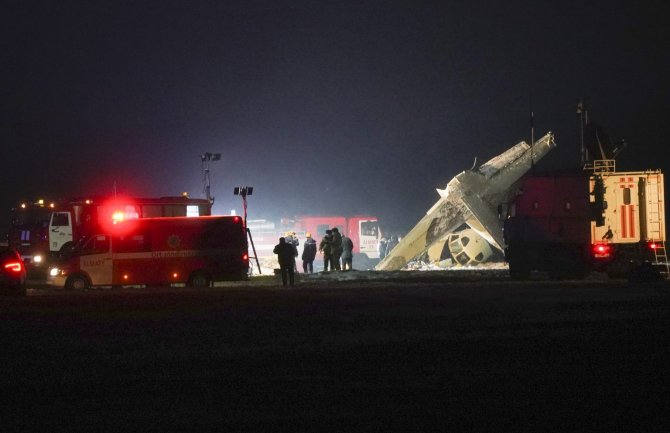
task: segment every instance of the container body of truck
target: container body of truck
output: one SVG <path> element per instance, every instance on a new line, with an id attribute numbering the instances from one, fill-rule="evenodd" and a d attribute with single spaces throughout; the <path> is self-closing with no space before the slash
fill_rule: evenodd
<path id="1" fill-rule="evenodd" d="M 629 277 L 646 269 L 651 269 L 658 275 L 667 277 L 668 266 L 665 249 L 664 175 L 659 171 L 637 171 L 615 172 L 613 161 L 611 165 L 601 164 L 599 170 L 531 175 L 522 179 L 519 193 L 509 205 L 507 218 L 504 223 L 505 255 L 509 264 L 510 276 L 515 279 L 526 279 L 532 270 L 546 271 L 553 278 L 581 278 L 591 271 L 602 271 L 613 277 Z"/>

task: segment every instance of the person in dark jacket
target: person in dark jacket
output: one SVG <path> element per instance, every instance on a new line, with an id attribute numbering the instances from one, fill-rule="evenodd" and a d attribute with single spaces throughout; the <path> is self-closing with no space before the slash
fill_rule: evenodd
<path id="1" fill-rule="evenodd" d="M 283 286 L 287 286 L 287 278 L 292 287 L 294 284 L 294 278 L 295 258 L 293 245 L 286 243 L 285 238 L 281 237 L 278 244 L 274 247 L 273 252 L 278 255 L 278 259 L 281 272 L 282 282 Z"/>
<path id="2" fill-rule="evenodd" d="M 354 249 L 353 241 L 347 236 L 345 234 L 342 238 L 342 247 L 343 251 L 341 256 L 342 264 L 342 270 L 346 271 L 352 269 L 353 255 L 353 247 Z"/>
<path id="3" fill-rule="evenodd" d="M 399 242 L 397 236 L 393 235 L 388 242 L 386 248 L 385 256 L 388 256 L 393 249 Z"/>
<path id="4" fill-rule="evenodd" d="M 303 271 L 306 272 L 313 273 L 313 262 L 316 256 L 317 248 L 316 241 L 312 238 L 311 233 L 307 232 L 306 235 L 307 238 L 304 243 L 302 256 L 303 264 Z"/>
<path id="5" fill-rule="evenodd" d="M 319 246 L 319 250 L 323 255 L 324 271 L 329 271 L 329 265 L 331 262 L 331 252 L 332 230 L 326 230 L 326 234 L 322 239 Z"/>
<path id="6" fill-rule="evenodd" d="M 385 237 L 382 237 L 378 245 L 378 252 L 380 261 L 384 259 L 385 255 L 386 255 L 387 241 Z"/>
<path id="7" fill-rule="evenodd" d="M 339 228 L 335 227 L 331 229 L 333 237 L 331 243 L 331 266 L 332 270 L 341 270 L 340 262 L 340 258 L 342 254 L 342 236 L 339 232 Z"/>
<path id="8" fill-rule="evenodd" d="M 292 245 L 294 252 L 294 256 L 297 260 L 298 255 L 298 251 L 299 241 L 294 231 L 289 231 L 291 232 L 286 232 L 284 237 L 286 243 Z M 296 265 L 293 272 L 298 273 L 297 264 Z"/>

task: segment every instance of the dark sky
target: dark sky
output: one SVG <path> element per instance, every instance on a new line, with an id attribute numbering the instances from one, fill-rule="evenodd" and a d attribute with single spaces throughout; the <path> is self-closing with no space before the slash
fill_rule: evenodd
<path id="1" fill-rule="evenodd" d="M 670 172 L 667 154 L 670 132 L 670 27 L 666 22 L 670 9 L 666 2 L 565 2 L 549 6 L 537 1 L 480 2 L 362 1 L 129 1 L 9 1 L 3 3 L 1 39 L 2 49 L 2 208 L 9 210 L 21 200 L 112 193 L 115 182 L 119 192 L 141 196 L 175 195 L 187 190 L 193 197 L 204 197 L 200 154 L 217 151 L 224 157 L 211 165 L 212 191 L 219 214 L 241 207 L 231 188 L 247 184 L 256 188 L 249 202 L 250 218 L 300 214 L 375 214 L 392 230 L 407 231 L 438 198 L 435 189 L 472 164 L 475 155 L 480 163 L 530 136 L 528 119 L 532 100 L 537 137 L 554 130 L 558 146 L 539 166 L 546 168 L 573 166 L 578 162 L 578 123 L 574 106 L 583 97 L 593 118 L 603 125 L 614 140 L 626 139 L 630 144 L 617 161 L 618 167 L 633 169 L 660 168 Z"/>

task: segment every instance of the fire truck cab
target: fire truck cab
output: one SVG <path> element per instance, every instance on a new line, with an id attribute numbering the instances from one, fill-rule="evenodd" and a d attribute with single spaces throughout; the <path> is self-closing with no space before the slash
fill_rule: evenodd
<path id="1" fill-rule="evenodd" d="M 337 227 L 342 235 L 346 235 L 351 238 L 354 246 L 354 266 L 362 268 L 374 266 L 378 258 L 378 245 L 382 235 L 377 217 L 369 216 L 356 216 L 352 217 L 338 216 L 304 216 L 282 219 L 279 224 L 265 220 L 252 220 L 247 222 L 253 235 L 256 251 L 259 257 L 266 258 L 274 257 L 273 248 L 277 241 L 288 232 L 294 232 L 299 239 L 303 241 L 308 231 L 318 243 L 328 230 Z M 304 243 L 301 241 L 299 248 L 299 254 Z"/>
<path id="2" fill-rule="evenodd" d="M 120 222 L 107 230 L 82 239 L 50 272 L 50 282 L 54 285 L 72 289 L 82 290 L 92 286 L 121 286 L 183 284 L 196 287 L 208 287 L 215 281 L 230 279 L 244 279 L 248 274 L 248 254 L 246 230 L 239 216 L 207 216 L 190 218 L 185 217 L 136 219 Z"/>
<path id="3" fill-rule="evenodd" d="M 341 234 L 351 238 L 354 245 L 353 253 L 364 255 L 369 259 L 378 259 L 378 253 L 377 248 L 381 235 L 378 218 L 370 216 L 336 217 L 330 216 L 298 216 L 295 220 L 295 232 L 311 232 L 317 242 L 324 235 L 326 230 L 337 227 Z"/>
<path id="4" fill-rule="evenodd" d="M 30 272 L 35 272 L 48 267 L 49 257 L 50 253 L 48 244 L 49 222 L 51 214 L 56 208 L 56 202 L 46 202 L 42 198 L 33 203 L 24 202 L 11 210 L 11 217 L 9 231 L 7 235 L 8 243 L 12 248 L 19 252 L 21 258 Z"/>

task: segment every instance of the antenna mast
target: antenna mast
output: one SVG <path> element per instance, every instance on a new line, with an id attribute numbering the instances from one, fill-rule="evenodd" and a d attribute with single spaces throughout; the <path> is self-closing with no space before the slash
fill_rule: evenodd
<path id="1" fill-rule="evenodd" d="M 533 155 L 534 147 L 534 113 L 532 103 L 532 89 L 529 95 L 530 120 L 530 130 L 531 136 L 530 135 L 531 164 L 531 169 L 534 169 L 534 153 Z"/>

